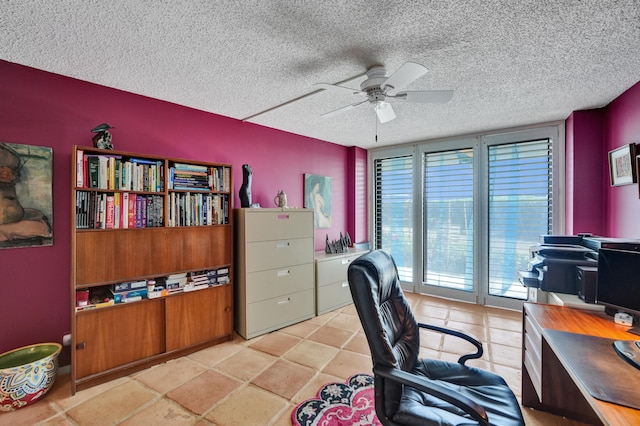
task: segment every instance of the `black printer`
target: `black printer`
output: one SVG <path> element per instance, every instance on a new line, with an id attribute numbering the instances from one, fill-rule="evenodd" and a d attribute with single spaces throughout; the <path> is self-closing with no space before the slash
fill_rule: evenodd
<path id="1" fill-rule="evenodd" d="M 541 235 L 540 243 L 530 248 L 530 259 L 528 263 L 527 271 L 518 271 L 519 278 L 523 285 L 545 291 L 578 295 L 587 302 L 595 302 L 595 287 L 597 283 L 598 249 L 603 248 L 615 248 L 629 250 L 638 250 L 640 246 L 640 241 L 634 240 L 600 237 L 589 234 L 580 234 L 575 236 L 559 235 Z"/>

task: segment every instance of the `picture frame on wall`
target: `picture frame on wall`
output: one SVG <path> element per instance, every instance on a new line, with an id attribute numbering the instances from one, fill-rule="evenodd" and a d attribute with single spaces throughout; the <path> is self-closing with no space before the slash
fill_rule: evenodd
<path id="1" fill-rule="evenodd" d="M 304 189 L 305 193 L 304 208 L 310 208 L 314 210 L 314 228 L 331 228 L 332 224 L 332 204 L 331 177 L 305 173 L 304 176 Z"/>
<path id="2" fill-rule="evenodd" d="M 0 248 L 14 248 L 53 245 L 53 208 L 52 187 L 53 153 L 52 148 L 5 142 L 0 142 Z"/>
<path id="3" fill-rule="evenodd" d="M 609 152 L 608 156 L 609 158 L 610 182 L 611 186 L 616 186 L 632 184 L 637 182 L 637 171 L 634 162 L 634 158 L 636 158 L 636 144 L 633 143 L 624 145 Z"/>

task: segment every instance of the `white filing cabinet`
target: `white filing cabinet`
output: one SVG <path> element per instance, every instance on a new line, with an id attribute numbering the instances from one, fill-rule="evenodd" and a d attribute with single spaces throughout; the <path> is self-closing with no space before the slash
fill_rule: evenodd
<path id="1" fill-rule="evenodd" d="M 315 313 L 314 282 L 314 232 L 313 209 L 235 209 L 236 247 L 235 323 L 235 330 L 242 336 L 247 339 L 311 318 Z"/>
<path id="2" fill-rule="evenodd" d="M 358 250 L 345 253 L 333 254 L 327 254 L 323 252 L 316 252 L 315 256 L 316 266 L 316 314 L 319 315 L 346 305 L 352 303 L 352 297 L 349 289 L 347 272 L 350 263 L 361 255 L 367 252 L 367 250 Z"/>

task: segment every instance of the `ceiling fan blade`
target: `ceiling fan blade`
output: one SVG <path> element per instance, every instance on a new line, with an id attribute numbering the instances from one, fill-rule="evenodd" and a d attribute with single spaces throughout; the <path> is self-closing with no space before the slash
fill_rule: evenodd
<path id="1" fill-rule="evenodd" d="M 344 93 L 357 94 L 366 94 L 366 93 L 359 90 L 337 85 L 325 83 L 317 83 L 313 85 L 315 86 L 326 90 L 329 90 L 340 91 Z"/>
<path id="2" fill-rule="evenodd" d="M 409 102 L 420 103 L 446 103 L 452 98 L 453 94 L 453 90 L 435 90 L 431 91 L 414 91 L 400 92 L 393 96 L 395 98 L 405 100 Z"/>
<path id="3" fill-rule="evenodd" d="M 395 113 L 392 107 L 388 102 L 383 101 L 376 103 L 375 110 L 380 123 L 386 123 L 396 118 Z"/>
<path id="4" fill-rule="evenodd" d="M 412 62 L 406 62 L 381 84 L 382 90 L 386 87 L 390 86 L 397 90 L 406 86 L 415 80 L 428 72 L 428 69 L 422 65 Z"/>
<path id="5" fill-rule="evenodd" d="M 336 110 L 334 110 L 323 114 L 320 116 L 326 118 L 329 117 L 334 116 L 352 109 L 366 102 L 367 102 L 366 98 L 365 100 L 348 105 L 347 105 Z"/>

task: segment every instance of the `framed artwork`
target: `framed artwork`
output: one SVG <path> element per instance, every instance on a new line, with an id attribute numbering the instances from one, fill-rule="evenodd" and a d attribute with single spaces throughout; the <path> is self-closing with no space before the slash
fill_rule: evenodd
<path id="1" fill-rule="evenodd" d="M 636 145 L 632 143 L 633 144 L 627 144 L 609 152 L 610 185 L 614 186 L 625 185 L 637 182 L 637 172 L 633 162 L 636 155 Z"/>
<path id="2" fill-rule="evenodd" d="M 53 213 L 52 190 L 52 148 L 0 142 L 0 248 L 11 248 L 35 246 L 49 246 L 53 244 Z"/>
<path id="3" fill-rule="evenodd" d="M 331 178 L 329 177 L 311 174 L 304 174 L 304 189 L 305 193 L 304 204 L 304 208 L 310 208 L 314 210 L 314 228 L 330 228 L 332 224 L 331 209 Z"/>

